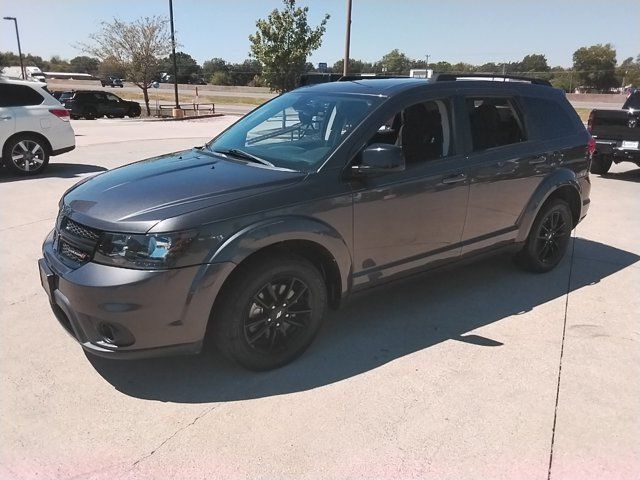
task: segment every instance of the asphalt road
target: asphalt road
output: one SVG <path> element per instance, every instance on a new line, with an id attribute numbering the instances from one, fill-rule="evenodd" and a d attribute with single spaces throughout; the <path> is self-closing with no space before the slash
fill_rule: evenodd
<path id="1" fill-rule="evenodd" d="M 569 255 L 554 272 L 537 276 L 517 270 L 508 257 L 493 258 L 462 268 L 405 281 L 355 299 L 347 308 L 331 314 L 312 348 L 295 363 L 276 371 L 259 374 L 246 372 L 223 361 L 215 352 L 189 357 L 130 362 L 107 361 L 86 356 L 52 316 L 35 267 L 42 239 L 54 224 L 59 196 L 78 180 L 101 171 L 153 155 L 200 145 L 234 119 L 224 117 L 188 122 L 151 122 L 106 120 L 73 122 L 79 148 L 55 159 L 41 178 L 20 179 L 0 170 L 0 257 L 2 334 L 0 338 L 0 478 L 5 479 L 274 479 L 568 479 L 634 479 L 640 471 L 640 349 L 637 323 L 640 316 L 640 220 L 637 213 L 640 194 L 640 169 L 630 164 L 615 166 L 607 177 L 593 176 L 592 207 L 585 221 L 577 227 Z"/>

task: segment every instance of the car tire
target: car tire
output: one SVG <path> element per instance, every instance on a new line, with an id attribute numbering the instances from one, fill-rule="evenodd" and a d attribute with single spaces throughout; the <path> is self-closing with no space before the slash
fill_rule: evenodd
<path id="1" fill-rule="evenodd" d="M 599 154 L 594 154 L 592 159 L 590 171 L 594 174 L 604 175 L 608 172 L 612 165 L 612 160 L 611 156 Z"/>
<path id="2" fill-rule="evenodd" d="M 516 260 L 517 264 L 526 270 L 537 273 L 545 273 L 556 267 L 564 257 L 570 240 L 573 223 L 572 214 L 568 203 L 560 199 L 553 199 L 544 205 L 538 214 L 532 226 L 524 246 L 521 251 L 517 253 Z"/>
<path id="3" fill-rule="evenodd" d="M 240 266 L 223 290 L 221 300 L 216 304 L 211 318 L 213 339 L 219 350 L 224 356 L 250 370 L 263 371 L 281 367 L 301 355 L 311 343 L 320 329 L 327 307 L 327 289 L 322 275 L 314 265 L 304 258 L 292 255 L 276 255 L 269 257 L 264 257 Z"/>
<path id="4" fill-rule="evenodd" d="M 33 135 L 24 134 L 12 138 L 5 144 L 2 154 L 4 165 L 14 173 L 19 175 L 30 176 L 40 174 L 48 165 L 50 154 L 49 146 L 40 138 Z M 18 158 L 20 154 L 24 154 L 22 158 Z M 23 158 L 26 153 L 28 158 Z"/>
<path id="5" fill-rule="evenodd" d="M 141 116 L 141 109 L 139 108 L 136 109 L 135 107 L 129 110 L 128 116 L 131 118 L 136 118 Z"/>
<path id="6" fill-rule="evenodd" d="M 96 119 L 98 115 L 96 109 L 93 107 L 86 107 L 84 110 L 84 118 L 88 120 L 94 120 Z"/>

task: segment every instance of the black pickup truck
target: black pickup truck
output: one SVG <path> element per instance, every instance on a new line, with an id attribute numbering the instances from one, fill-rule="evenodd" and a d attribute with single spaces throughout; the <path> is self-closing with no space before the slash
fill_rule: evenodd
<path id="1" fill-rule="evenodd" d="M 630 161 L 640 166 L 640 90 L 636 90 L 626 100 L 621 110 L 604 110 L 600 109 L 592 110 L 588 122 L 588 130 L 596 141 L 596 147 L 591 166 L 591 172 L 595 174 L 607 174 L 613 162 L 618 163 L 625 161 Z"/>

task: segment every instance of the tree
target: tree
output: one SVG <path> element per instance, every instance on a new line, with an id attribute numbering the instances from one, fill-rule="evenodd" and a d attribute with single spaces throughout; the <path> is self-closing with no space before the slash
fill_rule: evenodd
<path id="1" fill-rule="evenodd" d="M 187 83 L 192 79 L 198 77 L 202 71 L 202 67 L 198 65 L 196 60 L 192 58 L 189 54 L 182 52 L 176 52 L 176 59 L 177 77 L 178 83 Z M 173 54 L 170 54 L 170 55 L 161 61 L 160 69 L 164 72 L 170 72 L 173 76 Z"/>
<path id="2" fill-rule="evenodd" d="M 77 56 L 69 61 L 71 71 L 79 73 L 87 73 L 93 75 L 98 74 L 99 69 L 100 61 L 96 58 L 85 56 Z"/>
<path id="3" fill-rule="evenodd" d="M 405 54 L 396 49 L 394 49 L 383 56 L 379 63 L 386 69 L 386 73 L 390 75 L 405 75 L 409 73 L 411 61 Z"/>
<path id="4" fill-rule="evenodd" d="M 238 85 L 245 86 L 254 80 L 256 76 L 260 76 L 262 72 L 262 66 L 259 61 L 252 59 L 247 59 L 241 63 L 228 64 L 229 80 L 232 85 Z"/>
<path id="5" fill-rule="evenodd" d="M 283 10 L 274 9 L 269 15 L 267 19 L 260 19 L 256 22 L 257 32 L 249 37 L 251 44 L 251 55 L 263 65 L 263 77 L 272 90 L 281 91 L 287 91 L 295 88 L 299 76 L 304 72 L 307 58 L 313 51 L 320 47 L 326 24 L 330 16 L 326 13 L 320 24 L 314 28 L 310 27 L 307 19 L 308 7 L 296 8 L 296 0 L 283 0 L 284 6 Z"/>
<path id="6" fill-rule="evenodd" d="M 120 78 L 124 78 L 126 73 L 122 68 L 118 61 L 112 57 L 107 57 L 100 62 L 99 66 L 98 73 L 101 78 L 112 76 Z"/>
<path id="7" fill-rule="evenodd" d="M 521 72 L 548 72 L 550 68 L 547 62 L 546 56 L 542 54 L 531 54 L 525 56 L 518 66 L 518 70 Z"/>
<path id="8" fill-rule="evenodd" d="M 600 44 L 587 47 L 583 47 L 575 51 L 573 55 L 573 68 L 577 75 L 582 85 L 604 91 L 606 91 L 613 87 L 617 86 L 617 81 L 615 76 L 616 56 L 616 51 L 611 44 Z"/>
<path id="9" fill-rule="evenodd" d="M 356 59 L 349 58 L 349 74 L 369 73 L 373 71 L 373 66 L 371 63 Z M 343 70 L 344 60 L 340 59 L 334 63 L 331 67 L 331 72 L 334 73 L 342 74 Z"/>
<path id="10" fill-rule="evenodd" d="M 150 116 L 148 89 L 152 81 L 156 77 L 161 58 L 168 55 L 171 49 L 171 45 L 167 19 L 156 16 L 139 18 L 132 22 L 127 22 L 116 19 L 110 22 L 102 22 L 100 31 L 89 36 L 91 44 L 82 44 L 81 48 L 87 53 L 102 60 L 109 59 L 117 65 L 125 73 L 125 77 L 136 85 L 142 90 L 147 112 Z"/>
<path id="11" fill-rule="evenodd" d="M 634 57 L 629 57 L 623 61 L 617 69 L 616 73 L 619 80 L 619 85 L 625 87 L 630 85 L 636 87 L 640 86 L 640 54 L 634 62 Z"/>

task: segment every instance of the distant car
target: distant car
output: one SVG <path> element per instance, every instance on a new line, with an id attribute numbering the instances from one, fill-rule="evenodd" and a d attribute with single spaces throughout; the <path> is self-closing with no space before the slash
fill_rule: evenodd
<path id="1" fill-rule="evenodd" d="M 138 102 L 124 100 L 114 94 L 101 91 L 86 91 L 68 92 L 73 95 L 64 98 L 62 102 L 66 108 L 70 110 L 71 118 L 83 118 L 91 120 L 105 116 L 110 118 L 139 117 L 141 114 L 141 108 Z"/>
<path id="2" fill-rule="evenodd" d="M 118 87 L 123 88 L 123 80 L 120 78 L 112 76 L 109 76 L 104 79 L 101 80 L 101 84 L 104 88 L 106 86 L 113 87 Z"/>
<path id="3" fill-rule="evenodd" d="M 46 85 L 36 82 L 0 78 L 0 136 L 1 156 L 3 164 L 15 173 L 23 175 L 34 175 L 42 172 L 47 166 L 50 156 L 62 154 L 75 148 L 75 134 L 69 122 L 70 114 L 59 102 L 46 91 Z"/>
<path id="4" fill-rule="evenodd" d="M 190 84 L 197 85 L 207 85 L 207 83 L 204 79 L 200 78 L 191 78 L 188 83 Z"/>
<path id="5" fill-rule="evenodd" d="M 640 91 L 637 90 L 631 93 L 620 110 L 594 109 L 590 114 L 588 122 L 588 130 L 596 141 L 596 148 L 591 165 L 591 172 L 597 174 L 606 174 L 614 163 L 628 161 L 640 166 Z"/>

